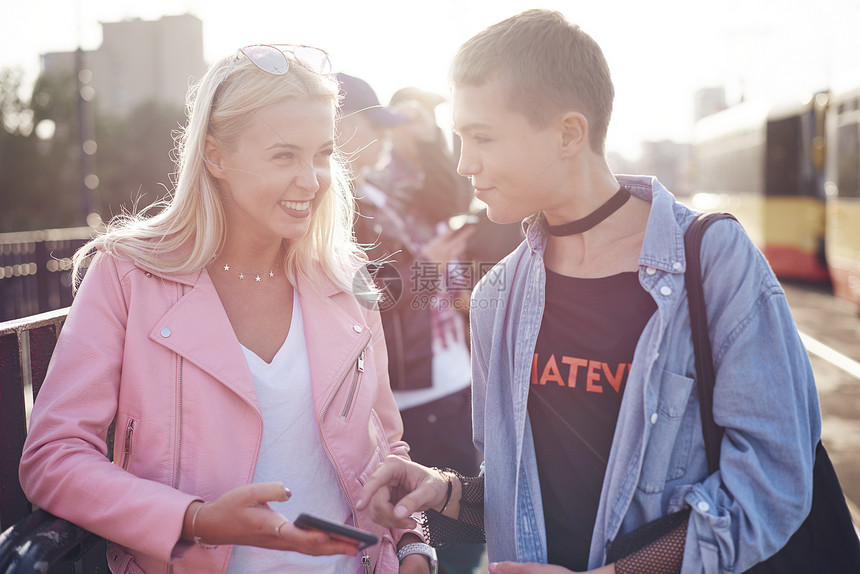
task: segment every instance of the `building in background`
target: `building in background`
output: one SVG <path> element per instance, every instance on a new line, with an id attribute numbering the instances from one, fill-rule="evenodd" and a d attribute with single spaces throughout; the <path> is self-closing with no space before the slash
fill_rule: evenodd
<path id="1" fill-rule="evenodd" d="M 150 127 L 175 126 L 181 118 L 189 85 L 204 75 L 206 67 L 203 55 L 203 22 L 194 15 L 183 14 L 146 21 L 139 19 L 102 23 L 103 39 L 101 46 L 91 51 L 54 52 L 42 55 L 42 76 L 58 81 L 52 88 L 62 90 L 69 106 L 40 121 L 55 125 L 39 143 L 40 154 L 50 161 L 38 178 L 23 177 L 3 180 L 3 209 L 10 210 L 10 202 L 24 210 L 39 211 L 50 205 L 74 223 L 67 228 L 32 231 L 12 227 L 16 233 L 0 233 L 0 321 L 53 310 L 71 304 L 71 255 L 91 237 L 92 229 L 112 214 L 146 205 L 159 198 L 166 187 L 160 184 L 174 166 L 169 154 L 174 143 L 167 128 L 156 136 Z M 136 125 L 138 140 L 120 140 L 130 145 L 116 145 L 119 129 L 97 131 L 97 120 L 110 120 L 99 125 Z M 48 93 L 34 95 L 34 105 L 52 101 Z M 133 145 L 135 150 L 130 159 L 120 151 Z M 66 93 L 73 85 L 77 76 L 77 95 Z M 96 137 L 104 137 L 109 132 L 103 148 Z M 142 119 L 133 117 L 134 110 L 142 110 Z"/>
<path id="2" fill-rule="evenodd" d="M 668 140 L 660 141 L 646 141 L 641 144 L 641 154 L 637 166 L 637 173 L 656 175 L 662 184 L 668 188 L 676 197 L 685 197 L 692 193 L 690 177 L 690 144 Z"/>
<path id="3" fill-rule="evenodd" d="M 725 87 L 721 86 L 715 86 L 713 87 L 705 87 L 696 91 L 694 95 L 694 116 L 693 121 L 697 121 L 702 118 L 720 111 L 727 108 L 727 100 Z"/>
<path id="4" fill-rule="evenodd" d="M 117 22 L 103 22 L 103 44 L 95 50 L 84 52 L 83 67 L 92 73 L 89 84 L 94 91 L 94 102 L 99 114 L 124 118 L 139 105 L 148 102 L 183 107 L 187 90 L 192 81 L 202 76 L 206 68 L 203 53 L 203 22 L 197 17 L 190 14 L 163 16 L 153 21 L 134 19 Z M 42 55 L 42 72 L 47 75 L 62 74 L 75 74 L 76 66 L 76 52 L 56 52 Z"/>

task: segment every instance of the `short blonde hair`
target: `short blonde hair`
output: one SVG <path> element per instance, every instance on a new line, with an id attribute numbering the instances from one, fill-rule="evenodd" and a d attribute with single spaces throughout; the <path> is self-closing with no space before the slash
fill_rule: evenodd
<path id="1" fill-rule="evenodd" d="M 226 57 L 211 66 L 201 80 L 190 88 L 187 97 L 187 123 L 179 135 L 175 152 L 177 168 L 174 190 L 168 198 L 137 214 L 124 214 L 109 223 L 106 232 L 93 239 L 75 254 L 75 278 L 87 256 L 97 248 L 165 273 L 182 273 L 197 270 L 208 265 L 223 247 L 226 230 L 226 221 L 217 181 L 206 168 L 204 156 L 207 135 L 212 135 L 219 144 L 229 148 L 256 110 L 290 99 L 319 99 L 330 103 L 334 119 L 338 106 L 338 86 L 334 77 L 320 75 L 307 69 L 286 53 L 291 62 L 287 74 L 275 75 L 263 71 L 244 55 Z M 330 189 L 325 193 L 311 219 L 308 231 L 303 237 L 289 242 L 283 266 L 292 282 L 298 274 L 309 275 L 313 268 L 321 269 L 333 283 L 346 290 L 352 287 L 352 276 L 362 250 L 355 244 L 352 229 L 355 207 L 343 159 L 337 155 L 332 158 Z M 149 217 L 149 211 L 159 211 Z"/>
<path id="2" fill-rule="evenodd" d="M 558 114 L 572 109 L 581 112 L 588 120 L 591 148 L 598 153 L 603 153 L 614 97 L 614 90 L 608 65 L 598 44 L 578 26 L 569 22 L 557 11 L 536 9 L 526 11 L 486 28 L 463 44 L 453 60 L 450 79 L 455 87 L 483 85 L 498 78 L 507 90 L 507 98 L 512 110 L 524 114 L 535 127 L 544 127 Z"/>

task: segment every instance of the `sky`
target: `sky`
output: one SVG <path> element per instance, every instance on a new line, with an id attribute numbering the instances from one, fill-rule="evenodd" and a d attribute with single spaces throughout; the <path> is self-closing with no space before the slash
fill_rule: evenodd
<path id="1" fill-rule="evenodd" d="M 30 82 L 37 76 L 40 53 L 98 48 L 101 42 L 101 23 L 131 18 L 156 19 L 163 15 L 191 13 L 203 20 L 204 56 L 209 63 L 241 46 L 259 43 L 303 43 L 329 50 L 335 69 L 367 79 L 384 103 L 397 88 L 412 85 L 447 95 L 448 63 L 460 44 L 485 27 L 531 7 L 557 9 L 588 32 L 603 47 L 616 87 L 616 99 L 606 147 L 632 158 L 639 154 L 640 141 L 670 139 L 685 142 L 692 138 L 693 94 L 702 87 L 724 86 L 730 103 L 741 98 L 782 103 L 801 100 L 860 69 L 860 35 L 854 30 L 860 21 L 860 0 L 650 0 L 572 0 L 537 3 L 512 0 L 374 0 L 367 2 L 336 0 L 214 2 L 205 0 L 4 0 L 0 13 L 0 67 L 21 66 Z M 450 111 L 443 106 L 439 109 L 440 123 L 450 124 Z"/>

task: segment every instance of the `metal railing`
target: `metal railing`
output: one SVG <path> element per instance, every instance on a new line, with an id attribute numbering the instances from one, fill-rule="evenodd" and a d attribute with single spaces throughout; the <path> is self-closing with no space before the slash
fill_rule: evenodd
<path id="1" fill-rule="evenodd" d="M 0 530 L 7 528 L 28 514 L 31 508 L 18 482 L 18 465 L 27 431 L 27 415 L 46 375 L 48 365 L 62 325 L 69 310 L 64 308 L 51 312 L 0 323 L 0 459 L 3 463 L 0 467 Z"/>
<path id="2" fill-rule="evenodd" d="M 0 234 L 0 322 L 50 311 L 71 305 L 72 298 L 71 256 L 93 236 L 93 230 L 88 227 L 54 229 Z"/>

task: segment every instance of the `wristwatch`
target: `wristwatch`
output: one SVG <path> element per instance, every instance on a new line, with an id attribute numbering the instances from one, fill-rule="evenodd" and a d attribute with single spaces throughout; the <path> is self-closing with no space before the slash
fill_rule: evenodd
<path id="1" fill-rule="evenodd" d="M 402 562 L 405 557 L 410 554 L 421 554 L 427 556 L 430 562 L 431 574 L 437 574 L 438 570 L 438 566 L 436 549 L 424 543 L 414 542 L 405 545 L 397 551 L 398 562 Z"/>

